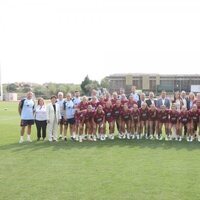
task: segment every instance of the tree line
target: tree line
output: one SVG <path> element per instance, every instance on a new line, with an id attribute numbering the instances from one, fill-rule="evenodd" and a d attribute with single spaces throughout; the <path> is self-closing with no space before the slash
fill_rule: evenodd
<path id="1" fill-rule="evenodd" d="M 44 98 L 48 98 L 52 95 L 54 95 L 61 91 L 65 94 L 69 92 L 73 93 L 75 91 L 80 91 L 82 95 L 90 95 L 91 90 L 94 89 L 98 90 L 99 89 L 103 88 L 107 88 L 109 87 L 108 82 L 106 78 L 103 78 L 99 84 L 99 82 L 95 80 L 91 80 L 88 75 L 87 75 L 81 83 L 82 84 L 64 83 L 54 83 L 52 82 L 41 84 L 34 83 L 18 82 L 4 84 L 3 87 L 4 93 L 27 93 L 28 91 L 32 91 L 37 97 L 40 96 Z"/>

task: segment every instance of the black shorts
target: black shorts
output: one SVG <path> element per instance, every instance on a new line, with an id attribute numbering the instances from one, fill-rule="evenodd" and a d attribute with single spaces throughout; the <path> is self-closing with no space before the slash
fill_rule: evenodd
<path id="1" fill-rule="evenodd" d="M 20 126 L 23 127 L 30 125 L 33 125 L 34 124 L 34 120 L 24 120 L 22 119 L 20 123 Z"/>
<path id="2" fill-rule="evenodd" d="M 71 125 L 75 124 L 75 118 L 69 118 L 71 119 L 67 119 L 65 122 L 65 126 L 66 125 L 70 124 Z"/>
<path id="3" fill-rule="evenodd" d="M 60 121 L 60 125 L 64 125 L 65 124 L 65 120 L 63 116 L 62 117 Z"/>

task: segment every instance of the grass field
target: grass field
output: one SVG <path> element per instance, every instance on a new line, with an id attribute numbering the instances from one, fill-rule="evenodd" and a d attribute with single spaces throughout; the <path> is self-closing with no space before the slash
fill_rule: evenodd
<path id="1" fill-rule="evenodd" d="M 32 134 L 33 143 L 27 143 L 19 144 L 19 123 L 20 119 L 17 112 L 17 103 L 3 103 L 0 103 L 0 200 L 28 200 L 35 199 L 40 200 L 44 199 L 53 200 L 61 199 L 74 200 L 97 200 L 101 199 L 110 200 L 114 199 L 117 200 L 125 199 L 148 200 L 184 200 L 188 199 L 195 200 L 200 200 L 200 144 L 196 142 L 191 143 L 171 141 L 150 141 L 142 140 L 138 141 L 134 140 L 129 141 L 116 139 L 112 141 L 78 143 L 69 141 L 66 143 L 62 141 L 55 143 L 50 143 L 47 141 L 36 142 L 36 132 L 34 127 Z"/>

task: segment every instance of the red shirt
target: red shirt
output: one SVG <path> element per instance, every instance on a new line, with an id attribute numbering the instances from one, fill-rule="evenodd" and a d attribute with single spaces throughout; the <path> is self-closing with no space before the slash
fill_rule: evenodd
<path id="1" fill-rule="evenodd" d="M 169 121 L 169 110 L 165 110 L 164 112 L 160 110 L 158 116 L 159 121 L 162 123 L 168 123 Z"/>
<path id="2" fill-rule="evenodd" d="M 153 110 L 149 109 L 148 114 L 150 122 L 151 121 L 156 121 L 158 118 L 158 110 L 157 109 Z"/>
<path id="3" fill-rule="evenodd" d="M 139 120 L 140 113 L 138 108 L 135 112 L 135 110 L 132 110 L 131 114 L 134 122 L 138 122 Z"/>
<path id="4" fill-rule="evenodd" d="M 95 123 L 99 124 L 103 122 L 105 115 L 104 111 L 103 111 L 100 113 L 96 111 L 94 115 L 94 119 Z"/>
<path id="5" fill-rule="evenodd" d="M 81 102 L 80 103 L 78 106 L 78 107 L 82 112 L 82 110 L 86 110 L 88 106 L 88 102 L 85 103 Z"/>
<path id="6" fill-rule="evenodd" d="M 148 108 L 145 109 L 139 108 L 140 114 L 140 119 L 141 121 L 145 121 L 148 120 Z"/>
<path id="7" fill-rule="evenodd" d="M 94 113 L 94 111 L 89 111 L 91 112 L 87 111 L 84 113 L 84 122 L 86 123 L 87 122 L 91 122 L 94 116 L 95 111 Z"/>
<path id="8" fill-rule="evenodd" d="M 118 119 L 120 116 L 120 114 L 122 110 L 122 106 L 116 107 L 118 106 L 114 105 L 112 110 L 113 112 L 113 117 L 114 119 Z"/>
<path id="9" fill-rule="evenodd" d="M 188 111 L 184 112 L 181 111 L 180 114 L 179 121 L 184 124 L 188 124 L 186 123 L 190 122 L 191 118 L 190 119 L 189 112 Z"/>
<path id="10" fill-rule="evenodd" d="M 93 107 L 94 111 L 97 107 L 98 102 L 94 102 L 90 101 L 89 103 L 88 101 L 88 105 L 91 105 Z"/>
<path id="11" fill-rule="evenodd" d="M 78 111 L 76 111 L 75 114 L 75 119 L 76 123 L 78 123 L 83 122 L 84 116 L 84 112 Z"/>
<path id="12" fill-rule="evenodd" d="M 122 120 L 126 121 L 131 119 L 131 110 L 129 110 L 129 109 L 125 111 L 126 110 L 122 109 L 120 115 Z"/>
<path id="13" fill-rule="evenodd" d="M 199 110 L 194 111 L 190 110 L 189 113 L 189 115 L 193 122 L 198 123 L 199 122 L 200 112 Z"/>
<path id="14" fill-rule="evenodd" d="M 112 106 L 113 105 L 117 103 L 115 102 L 119 99 L 111 99 Z"/>
<path id="15" fill-rule="evenodd" d="M 98 102 L 97 103 L 97 108 L 100 104 L 103 108 L 105 107 L 105 103 L 107 102 L 103 101 L 100 101 Z"/>
<path id="16" fill-rule="evenodd" d="M 113 116 L 112 107 L 109 108 L 107 107 L 104 108 L 105 116 L 105 120 L 109 122 L 112 122 L 113 120 Z"/>
<path id="17" fill-rule="evenodd" d="M 169 118 L 170 122 L 170 123 L 175 124 L 177 123 L 179 118 L 180 114 L 177 110 L 173 111 L 171 110 L 170 109 L 169 114 L 170 120 Z"/>
<path id="18" fill-rule="evenodd" d="M 196 104 L 198 109 L 200 109 L 200 100 L 194 100 L 193 104 Z"/>

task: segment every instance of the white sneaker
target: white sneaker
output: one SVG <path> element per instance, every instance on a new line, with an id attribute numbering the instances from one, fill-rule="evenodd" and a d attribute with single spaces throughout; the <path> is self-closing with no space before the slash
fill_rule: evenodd
<path id="1" fill-rule="evenodd" d="M 127 137 L 127 139 L 130 140 L 130 134 L 128 132 Z"/>
<path id="2" fill-rule="evenodd" d="M 168 137 L 166 135 L 165 140 L 166 141 L 168 141 Z"/>
<path id="3" fill-rule="evenodd" d="M 190 141 L 191 142 L 193 142 L 193 136 L 191 136 Z"/>
<path id="4" fill-rule="evenodd" d="M 30 137 L 27 137 L 27 141 L 29 142 L 33 142 L 32 141 Z"/>
<path id="5" fill-rule="evenodd" d="M 20 138 L 19 142 L 20 144 L 24 142 L 24 139 L 22 138 Z"/>
<path id="6" fill-rule="evenodd" d="M 162 140 L 163 139 L 161 135 L 159 139 L 160 140 Z"/>
<path id="7" fill-rule="evenodd" d="M 190 140 L 188 136 L 187 138 L 187 142 L 191 141 Z"/>
<path id="8" fill-rule="evenodd" d="M 132 136 L 132 139 L 136 139 L 134 138 L 136 137 L 134 133 Z"/>
<path id="9" fill-rule="evenodd" d="M 159 137 L 158 139 L 158 134 L 156 134 L 156 138 L 158 141 Z"/>
<path id="10" fill-rule="evenodd" d="M 150 140 L 152 140 L 153 139 L 153 135 L 150 135 Z"/>
<path id="11" fill-rule="evenodd" d="M 97 141 L 96 136 L 93 136 L 93 141 Z"/>
<path id="12" fill-rule="evenodd" d="M 84 141 L 82 140 L 82 136 L 79 136 L 79 142 L 80 142 Z"/>
<path id="13" fill-rule="evenodd" d="M 140 135 L 138 134 L 136 135 L 137 139 L 140 139 Z"/>
<path id="14" fill-rule="evenodd" d="M 179 140 L 179 142 L 182 141 L 182 137 L 180 137 Z"/>
<path id="15" fill-rule="evenodd" d="M 198 142 L 200 142 L 200 135 L 198 138 Z"/>

